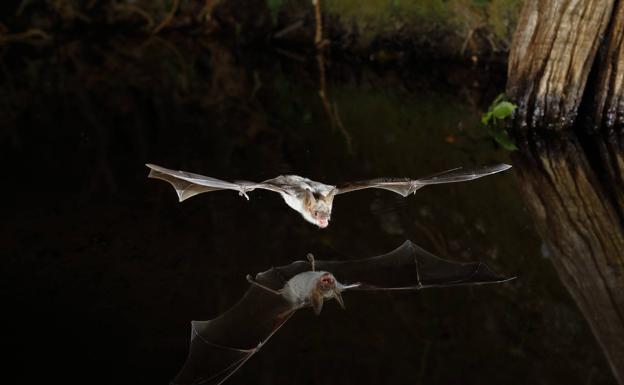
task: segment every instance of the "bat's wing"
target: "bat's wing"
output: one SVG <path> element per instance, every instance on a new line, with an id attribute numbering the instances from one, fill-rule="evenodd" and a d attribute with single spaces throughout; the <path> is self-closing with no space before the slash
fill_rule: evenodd
<path id="1" fill-rule="evenodd" d="M 463 263 L 444 260 L 430 253 L 407 240 L 403 245 L 388 254 L 364 259 L 349 261 L 316 261 L 317 269 L 330 272 L 343 284 L 359 284 L 350 289 L 355 290 L 415 290 L 423 288 L 486 284 L 503 282 L 516 278 L 502 276 L 497 274 L 482 262 L 475 262 Z"/>
<path id="2" fill-rule="evenodd" d="M 234 373 L 261 348 L 266 341 L 285 324 L 294 312 L 288 302 L 281 296 L 252 285 L 238 303 L 217 318 L 209 321 L 193 321 L 189 351 L 186 361 L 182 368 L 171 384 L 221 384 Z M 256 275 L 256 282 L 276 290 L 281 289 L 289 278 L 298 273 L 309 269 L 309 264 L 302 262 L 294 262 L 282 270 L 272 269 Z"/>
<path id="3" fill-rule="evenodd" d="M 279 192 L 275 186 L 263 183 L 256 183 L 243 181 L 229 182 L 197 174 L 182 171 L 178 171 L 151 164 L 145 164 L 150 169 L 149 178 L 160 179 L 170 183 L 176 191 L 179 201 L 183 201 L 191 197 L 201 193 L 219 190 L 233 190 L 239 192 L 239 194 L 249 199 L 246 193 L 258 188 Z"/>
<path id="4" fill-rule="evenodd" d="M 266 343 L 269 338 L 280 329 L 295 311 L 285 299 L 253 284 L 238 303 L 214 320 L 193 322 L 189 352 L 186 362 L 171 384 L 221 384 L 234 373 Z M 497 275 L 482 262 L 460 263 L 442 260 L 407 240 L 402 246 L 385 255 L 350 261 L 315 261 L 317 269 L 330 272 L 340 281 L 347 284 L 354 290 L 414 290 L 423 288 L 503 282 L 512 278 Z M 310 262 L 297 261 L 288 265 L 272 268 L 256 275 L 255 282 L 274 290 L 280 290 L 291 277 L 311 269 Z"/>
<path id="5" fill-rule="evenodd" d="M 356 182 L 352 182 L 338 186 L 336 194 L 341 194 L 353 191 L 370 188 L 375 188 L 389 190 L 405 197 L 426 185 L 459 182 L 473 180 L 509 169 L 512 166 L 505 164 L 496 164 L 498 165 L 474 168 L 458 168 L 450 170 L 424 178 L 414 180 L 406 178 L 396 179 L 398 178 L 382 178 Z"/>

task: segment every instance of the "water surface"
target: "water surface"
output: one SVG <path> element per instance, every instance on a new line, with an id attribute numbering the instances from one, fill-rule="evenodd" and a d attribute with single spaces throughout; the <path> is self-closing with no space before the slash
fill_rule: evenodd
<path id="1" fill-rule="evenodd" d="M 345 298 L 347 312 L 330 302 L 319 317 L 302 310 L 227 383 L 236 384 L 381 384 L 429 383 L 440 384 L 526 383 L 607 384 L 614 381 L 589 328 L 553 270 L 547 249 L 534 231 L 511 170 L 473 182 L 427 187 L 408 199 L 385 191 L 365 190 L 336 198 L 331 226 L 323 231 L 305 222 L 274 193 L 254 191 L 249 202 L 231 192 L 206 193 L 179 204 L 170 185 L 147 179 L 146 161 L 224 179 L 263 180 L 289 172 L 329 183 L 386 176 L 419 177 L 459 166 L 509 162 L 508 156 L 479 125 L 480 113 L 502 87 L 498 69 L 443 63 L 414 63 L 408 67 L 379 68 L 373 64 L 327 60 L 324 88 L 316 58 L 285 53 L 243 53 L 217 45 L 153 39 L 147 42 L 71 42 L 43 54 L 5 52 L 2 77 L 3 156 L 7 170 L 1 233 L 6 277 L 1 288 L 8 301 L 7 331 L 13 376 L 27 382 L 61 379 L 71 383 L 134 384 L 168 382 L 186 359 L 191 319 L 211 319 L 235 303 L 246 289 L 245 275 L 301 259 L 310 251 L 320 259 L 355 259 L 388 252 L 408 239 L 442 257 L 460 261 L 482 260 L 501 273 L 517 274 L 520 279 L 501 285 L 386 294 L 349 293 Z"/>

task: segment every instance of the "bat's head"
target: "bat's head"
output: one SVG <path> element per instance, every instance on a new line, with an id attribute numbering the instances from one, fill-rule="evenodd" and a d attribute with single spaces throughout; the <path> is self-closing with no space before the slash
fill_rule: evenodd
<path id="1" fill-rule="evenodd" d="M 336 280 L 332 274 L 327 272 L 325 272 L 318 278 L 317 285 L 317 290 L 318 290 L 325 295 L 323 296 L 328 297 L 325 294 L 331 292 L 336 286 Z"/>
<path id="2" fill-rule="evenodd" d="M 342 308 L 344 309 L 344 303 L 341 294 L 341 285 L 335 278 L 331 273 L 325 272 L 320 276 L 316 285 L 316 288 L 323 298 L 328 299 L 335 298 Z"/>
<path id="3" fill-rule="evenodd" d="M 313 220 L 314 224 L 321 228 L 326 228 L 329 224 L 331 216 L 331 207 L 326 207 L 323 205 L 316 205 L 318 206 L 311 210 L 310 214 Z"/>
<path id="4" fill-rule="evenodd" d="M 304 202 L 304 209 L 302 213 L 304 218 L 305 219 L 310 222 L 321 228 L 326 228 L 329 224 L 331 218 L 331 214 L 333 202 L 333 192 L 325 196 L 319 194 L 317 195 L 310 193 L 306 195 Z"/>
<path id="5" fill-rule="evenodd" d="M 320 314 L 324 301 L 332 298 L 336 299 L 344 309 L 344 304 L 341 294 L 342 289 L 351 287 L 342 285 L 331 273 L 324 271 L 316 271 L 312 270 L 303 272 L 296 275 L 289 279 L 284 287 L 283 292 L 284 297 L 295 306 L 298 306 L 301 299 L 305 299 L 305 302 L 311 306 L 316 314 Z"/>

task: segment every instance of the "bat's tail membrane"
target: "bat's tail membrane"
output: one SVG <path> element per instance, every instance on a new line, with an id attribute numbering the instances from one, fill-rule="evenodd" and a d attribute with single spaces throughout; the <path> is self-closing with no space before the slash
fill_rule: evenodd
<path id="1" fill-rule="evenodd" d="M 513 166 L 506 164 L 498 164 L 489 166 L 470 168 L 457 168 L 449 170 L 423 178 L 414 181 L 416 185 L 441 184 L 467 181 L 476 179 L 503 171 L 505 171 Z"/>

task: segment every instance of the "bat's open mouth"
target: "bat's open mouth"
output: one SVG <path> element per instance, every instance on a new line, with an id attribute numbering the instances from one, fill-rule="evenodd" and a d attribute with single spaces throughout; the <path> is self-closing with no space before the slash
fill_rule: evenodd
<path id="1" fill-rule="evenodd" d="M 328 226 L 329 222 L 327 219 L 319 219 L 317 223 L 318 227 L 322 228 L 326 228 Z"/>
<path id="2" fill-rule="evenodd" d="M 334 284 L 334 278 L 329 274 L 324 274 L 320 279 L 320 281 L 321 283 L 329 285 Z"/>

